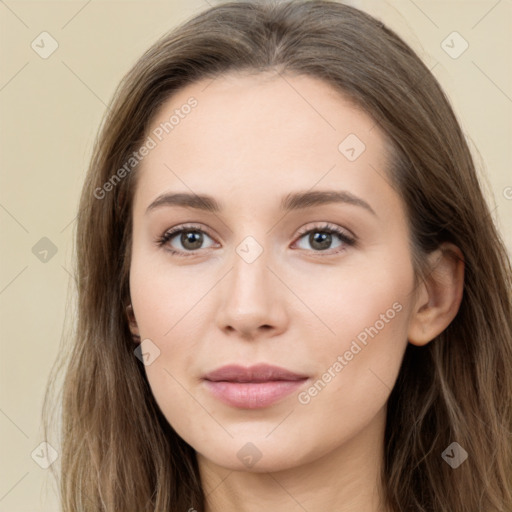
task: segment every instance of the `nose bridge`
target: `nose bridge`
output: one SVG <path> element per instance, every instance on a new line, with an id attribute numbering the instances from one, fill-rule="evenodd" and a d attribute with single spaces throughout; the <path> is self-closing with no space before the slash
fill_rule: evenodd
<path id="1" fill-rule="evenodd" d="M 253 235 L 248 235 L 236 246 L 232 261 L 232 270 L 230 278 L 231 295 L 240 299 L 249 298 L 253 301 L 268 293 L 269 269 L 268 270 L 270 248 L 265 246 L 265 240 L 259 241 Z M 267 297 L 267 302 L 271 298 Z M 257 237 L 261 240 L 262 236 Z"/>
<path id="2" fill-rule="evenodd" d="M 262 326 L 278 327 L 283 321 L 282 309 L 283 305 L 279 303 L 279 287 L 271 270 L 272 266 L 271 257 L 272 249 L 267 247 L 263 234 L 256 235 L 246 235 L 238 245 L 234 247 L 234 252 L 230 261 L 230 271 L 222 288 L 220 306 L 217 316 L 218 324 L 220 328 L 230 327 L 245 334 L 255 331 Z"/>

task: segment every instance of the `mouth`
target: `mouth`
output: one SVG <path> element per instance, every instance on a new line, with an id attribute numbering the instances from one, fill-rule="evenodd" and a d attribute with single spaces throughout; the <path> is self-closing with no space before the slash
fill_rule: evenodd
<path id="1" fill-rule="evenodd" d="M 273 404 L 297 390 L 309 379 L 307 375 L 296 373 L 280 367 L 264 364 L 260 364 L 248 368 L 236 365 L 230 365 L 222 367 L 203 376 L 204 383 L 209 392 L 216 398 L 230 406 L 247 409 L 255 409 L 267 407 Z"/>

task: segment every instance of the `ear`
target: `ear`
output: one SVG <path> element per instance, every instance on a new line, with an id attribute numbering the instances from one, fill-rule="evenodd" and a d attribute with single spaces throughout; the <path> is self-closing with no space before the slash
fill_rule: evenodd
<path id="1" fill-rule="evenodd" d="M 417 295 L 409 326 L 408 341 L 414 345 L 421 346 L 425 345 L 446 329 L 458 312 L 462 300 L 464 284 L 464 257 L 459 248 L 450 243 L 444 243 L 435 251 L 428 256 L 430 270 L 426 278 L 420 285 L 421 289 Z"/>
<path id="2" fill-rule="evenodd" d="M 140 333 L 138 327 L 133 310 L 133 307 L 130 303 L 125 310 L 130 330 L 132 334 L 133 341 L 137 344 L 140 343 Z"/>

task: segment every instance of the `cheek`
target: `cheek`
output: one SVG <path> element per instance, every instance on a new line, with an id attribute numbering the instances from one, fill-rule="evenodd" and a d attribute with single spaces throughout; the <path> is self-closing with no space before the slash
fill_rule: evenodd
<path id="1" fill-rule="evenodd" d="M 194 331 L 198 324 L 180 290 L 179 283 L 173 282 L 173 286 L 165 286 L 165 280 L 154 280 L 150 275 L 146 280 L 142 273 L 135 273 L 133 281 L 132 302 L 135 312 L 143 345 L 152 355 L 149 365 L 145 363 L 144 369 L 155 400 L 170 425 L 183 437 L 188 432 L 194 431 L 196 439 L 199 435 L 198 426 L 209 424 L 207 418 L 199 419 L 204 412 L 192 397 L 191 388 L 191 374 L 190 369 L 194 356 L 197 352 L 196 343 L 201 337 Z"/>
<path id="2" fill-rule="evenodd" d="M 413 270 L 406 260 L 387 261 L 383 258 L 369 258 L 364 262 L 358 262 L 346 267 L 334 268 L 328 275 L 324 269 L 315 274 L 314 270 L 303 274 L 308 276 L 294 282 L 294 290 L 298 296 L 303 297 L 309 311 L 305 315 L 312 327 L 315 322 L 319 336 L 324 341 L 319 345 L 315 345 L 315 351 L 342 353 L 350 348 L 352 341 L 357 340 L 363 346 L 368 346 L 371 340 L 380 340 L 380 347 L 402 338 L 407 329 L 408 316 L 407 311 L 413 284 Z"/>
<path id="3" fill-rule="evenodd" d="M 328 422 L 332 414 L 357 422 L 368 419 L 383 407 L 396 380 L 407 343 L 407 336 L 411 304 L 410 300 L 414 279 L 413 270 L 408 258 L 391 258 L 372 259 L 374 264 L 346 270 L 326 281 L 323 294 L 310 287 L 308 302 L 328 328 L 321 327 L 322 334 L 317 334 L 315 343 L 309 343 L 307 357 L 314 361 L 317 377 L 314 383 L 298 397 L 298 402 L 318 420 Z M 310 335 L 308 339 L 314 339 L 315 335 Z"/>
<path id="4" fill-rule="evenodd" d="M 196 314 L 194 310 L 201 298 L 207 292 L 208 278 L 199 278 L 192 266 L 184 267 L 176 266 L 160 253 L 143 248 L 135 247 L 133 252 L 130 273 L 130 288 L 131 298 L 141 336 L 152 339 L 171 340 L 173 334 L 181 328 L 181 321 L 190 314 Z"/>
<path id="5" fill-rule="evenodd" d="M 323 312 L 329 320 L 332 333 L 321 337 L 318 343 L 310 349 L 310 356 L 316 363 L 318 379 L 302 398 L 301 403 L 318 402 L 318 411 L 333 411 L 325 406 L 326 401 L 336 408 L 336 403 L 346 411 L 351 410 L 357 413 L 363 408 L 369 408 L 370 403 L 383 404 L 396 379 L 407 342 L 408 318 L 407 294 L 404 290 L 388 290 L 378 293 L 374 290 L 366 295 L 354 293 L 349 300 L 342 298 Z"/>
<path id="6" fill-rule="evenodd" d="M 208 301 L 202 302 L 201 297 L 205 296 L 212 285 L 205 279 L 196 279 L 186 271 L 155 261 L 134 252 L 130 274 L 130 284 L 131 298 L 141 338 L 152 355 L 150 364 L 145 364 L 145 370 L 154 398 L 169 422 L 178 432 L 198 427 L 197 419 L 204 411 L 192 397 L 190 392 L 192 377 L 198 377 L 190 371 L 202 340 L 206 337 L 203 331 L 205 322 L 201 323 L 198 319 L 205 318 L 204 306 Z"/>

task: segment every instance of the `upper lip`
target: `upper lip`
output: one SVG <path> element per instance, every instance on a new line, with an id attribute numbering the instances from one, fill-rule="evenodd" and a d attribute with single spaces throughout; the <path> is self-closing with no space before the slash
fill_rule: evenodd
<path id="1" fill-rule="evenodd" d="M 299 374 L 280 367 L 266 364 L 259 364 L 249 367 L 245 367 L 238 365 L 229 365 L 221 367 L 206 374 L 203 378 L 209 381 L 254 382 L 283 381 L 295 381 L 308 378 L 308 375 Z"/>

